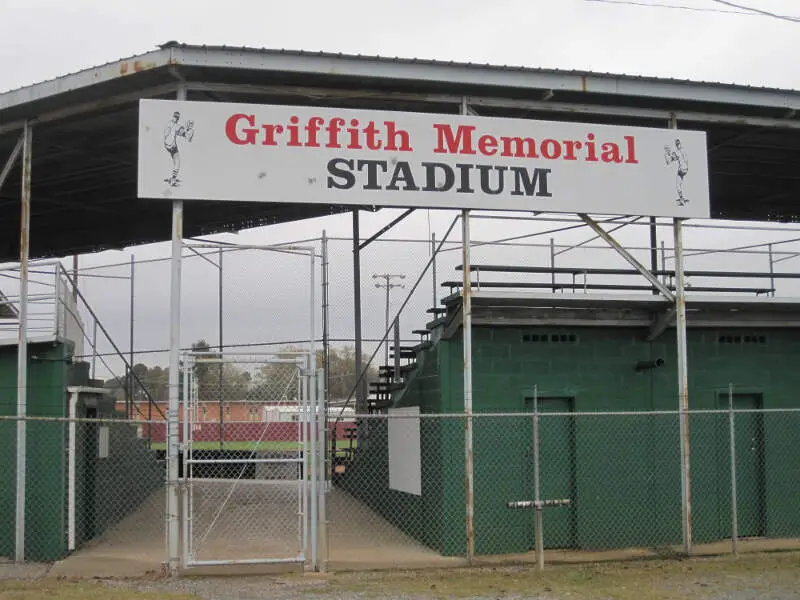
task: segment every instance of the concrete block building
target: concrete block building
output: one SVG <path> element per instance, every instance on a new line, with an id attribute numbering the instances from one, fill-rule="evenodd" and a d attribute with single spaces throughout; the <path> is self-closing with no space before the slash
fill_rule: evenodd
<path id="1" fill-rule="evenodd" d="M 681 498 L 679 420 L 674 411 L 678 409 L 675 335 L 670 329 L 648 342 L 647 329 L 655 309 L 665 302 L 657 296 L 635 295 L 604 296 L 481 291 L 473 294 L 473 370 L 475 535 L 477 555 L 524 553 L 534 548 L 534 512 L 509 510 L 508 501 L 533 499 L 533 419 L 514 417 L 514 413 L 532 413 L 535 396 L 540 413 L 540 482 L 542 499 L 571 499 L 571 506 L 544 510 L 545 548 L 592 549 L 671 546 L 681 543 Z M 800 375 L 794 365 L 800 356 L 800 303 L 772 298 L 698 297 L 688 303 L 689 404 L 692 411 L 727 410 L 732 382 L 735 410 L 797 407 Z M 465 549 L 464 418 L 422 418 L 404 427 L 403 444 L 392 431 L 401 420 L 372 423 L 339 484 L 415 538 L 445 555 L 463 555 Z M 791 418 L 767 412 L 736 413 L 739 536 L 799 537 L 800 455 Z M 460 293 L 445 299 L 446 314 L 429 324 L 430 340 L 416 347 L 416 359 L 387 406 L 388 413 L 455 414 L 463 412 L 463 360 Z M 692 413 L 690 421 L 692 517 L 694 540 L 701 544 L 731 537 L 730 447 L 728 413 Z M 401 484 L 411 472 L 419 488 Z M 407 446 L 419 442 L 419 453 Z"/>

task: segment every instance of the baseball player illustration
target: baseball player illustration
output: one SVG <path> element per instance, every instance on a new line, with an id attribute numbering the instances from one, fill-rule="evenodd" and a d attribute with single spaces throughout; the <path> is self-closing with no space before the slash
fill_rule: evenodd
<path id="1" fill-rule="evenodd" d="M 173 168 L 170 177 L 163 180 L 173 187 L 177 187 L 180 182 L 178 177 L 180 170 L 180 153 L 178 145 L 178 137 L 184 138 L 186 141 L 191 142 L 194 136 L 193 121 L 189 120 L 183 125 L 180 121 L 181 116 L 180 112 L 175 111 L 171 119 L 164 128 L 164 145 L 172 160 Z"/>
<path id="2" fill-rule="evenodd" d="M 675 202 L 680 206 L 684 206 L 689 201 L 684 195 L 683 187 L 685 178 L 688 172 L 688 159 L 681 143 L 680 139 L 676 139 L 673 147 L 667 145 L 664 147 L 665 153 L 665 161 L 667 166 L 673 163 L 677 163 L 676 186 L 678 197 Z"/>

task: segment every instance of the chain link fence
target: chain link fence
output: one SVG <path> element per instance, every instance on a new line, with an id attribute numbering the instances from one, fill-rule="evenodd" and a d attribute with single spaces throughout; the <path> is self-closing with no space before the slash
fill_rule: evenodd
<path id="1" fill-rule="evenodd" d="M 338 449 L 328 465 L 321 524 L 310 523 L 307 452 L 296 422 L 232 421 L 226 424 L 224 453 L 213 442 L 207 450 L 193 449 L 194 463 L 183 461 L 182 493 L 182 511 L 189 509 L 188 549 L 196 560 L 298 557 L 312 527 L 319 527 L 318 549 L 331 569 L 464 564 L 468 548 L 464 416 L 421 413 L 410 407 L 339 424 L 335 435 Z M 563 401 L 542 400 L 540 412 L 473 415 L 474 542 L 476 561 L 535 560 L 537 500 L 542 502 L 543 547 L 548 561 L 681 555 L 682 531 L 679 412 L 606 413 L 564 410 Z M 146 556 L 157 570 L 164 559 L 164 451 L 157 441 L 164 423 L 92 418 L 66 419 L 0 417 L 4 477 L 0 492 L 5 509 L 0 520 L 0 556 L 14 557 L 15 513 L 15 438 L 18 422 L 27 427 L 25 539 L 27 560 L 58 561 L 69 556 L 134 561 Z M 732 408 L 689 412 L 692 554 L 711 554 L 795 548 L 800 544 L 800 434 L 800 410 L 752 408 L 754 395 L 733 390 Z M 720 402 L 728 401 L 728 392 L 720 391 Z"/>
<path id="2" fill-rule="evenodd" d="M 25 555 L 27 561 L 52 562 L 92 548 L 103 547 L 121 560 L 133 559 L 142 553 L 151 554 L 154 569 L 158 569 L 164 554 L 164 499 L 165 467 L 162 453 L 147 447 L 146 429 L 153 424 L 119 419 L 89 419 L 0 417 L 0 436 L 3 479 L 0 483 L 0 500 L 5 508 L 0 514 L 0 556 L 12 558 L 15 554 L 16 517 L 15 512 L 17 471 L 15 461 L 17 427 L 24 425 L 28 439 L 25 457 L 26 498 L 24 515 Z M 95 414 L 104 408 L 81 398 L 78 405 L 81 412 Z"/>
<path id="3" fill-rule="evenodd" d="M 542 399 L 537 413 L 476 414 L 471 418 L 474 495 L 474 548 L 476 560 L 509 559 L 534 561 L 536 542 L 535 502 L 542 502 L 543 547 L 549 560 L 680 555 L 683 551 L 681 491 L 680 412 L 581 412 L 570 409 L 568 399 Z M 464 415 L 420 414 L 413 409 L 392 409 L 389 414 L 362 419 L 358 447 L 335 468 L 329 498 L 329 559 L 333 568 L 344 565 L 445 565 L 468 554 Z M 752 395 L 733 393 L 733 412 L 725 409 L 689 412 L 691 471 L 691 528 L 693 554 L 757 551 L 800 546 L 800 510 L 795 500 L 800 492 L 800 411 L 751 409 Z M 727 392 L 719 395 L 727 403 Z"/>
<path id="4" fill-rule="evenodd" d="M 299 353 L 241 356 L 209 354 L 186 354 L 183 412 L 183 457 L 184 565 L 198 565 L 246 560 L 304 561 L 309 529 L 304 457 L 310 454 L 312 430 L 309 426 L 314 383 L 302 371 L 308 368 L 307 356 Z"/>

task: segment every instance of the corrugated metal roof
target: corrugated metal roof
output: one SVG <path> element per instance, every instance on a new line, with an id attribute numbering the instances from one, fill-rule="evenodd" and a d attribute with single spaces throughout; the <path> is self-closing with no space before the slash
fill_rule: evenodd
<path id="1" fill-rule="evenodd" d="M 159 46 L 163 48 L 184 48 L 196 50 L 256 52 L 254 53 L 312 57 L 336 58 L 416 65 L 448 66 L 459 68 L 476 68 L 527 73 L 597 77 L 603 77 L 635 81 L 707 85 L 740 89 L 753 89 L 783 93 L 796 93 L 800 96 L 800 90 L 762 86 L 754 86 L 741 83 L 660 77 L 649 75 L 589 71 L 585 70 L 544 68 L 519 65 L 454 61 L 431 59 L 390 56 L 297 50 L 283 48 L 279 49 L 219 45 L 196 45 L 172 42 Z"/>
<path id="2" fill-rule="evenodd" d="M 800 179 L 795 178 L 800 124 L 800 92 L 680 80 L 404 58 L 170 43 L 146 54 L 133 56 L 0 95 L 0 158 L 10 154 L 26 119 L 35 119 L 31 252 L 34 257 L 60 256 L 169 239 L 170 204 L 137 198 L 135 160 L 137 144 L 138 100 L 143 97 L 174 97 L 179 80 L 189 81 L 188 99 L 208 101 L 204 85 L 242 103 L 316 103 L 349 108 L 453 113 L 464 98 L 484 116 L 561 120 L 661 127 L 674 116 L 681 125 L 708 132 L 713 216 L 717 218 L 790 221 L 800 220 Z M 185 234 L 191 237 L 320 216 L 347 210 L 339 206 L 256 203 L 222 203 L 197 200 L 185 207 Z M 11 215 L 0 223 L 0 259 L 11 260 L 18 255 L 20 178 L 17 170 L 0 191 L 0 203 Z"/>
<path id="3" fill-rule="evenodd" d="M 646 75 L 624 74 L 578 70 L 566 70 L 514 65 L 450 61 L 431 59 L 399 57 L 285 49 L 278 49 L 220 45 L 196 45 L 173 42 L 158 45 L 158 49 L 145 53 L 122 58 L 89 68 L 76 71 L 54 78 L 8 90 L 0 94 L 0 109 L 17 104 L 17 102 L 3 102 L 4 97 L 10 101 L 12 96 L 19 96 L 21 92 L 49 84 L 65 81 L 80 76 L 119 65 L 146 63 L 148 69 L 171 65 L 203 66 L 186 62 L 183 52 L 218 53 L 228 53 L 232 52 L 262 57 L 291 57 L 309 59 L 353 61 L 363 63 L 373 63 L 386 66 L 395 65 L 444 68 L 459 71 L 481 71 L 495 74 L 499 73 L 592 79 L 655 85 L 701 86 L 715 89 L 742 92 L 752 91 L 796 98 L 800 107 L 800 90 L 785 89 L 765 86 L 754 86 L 737 83 L 657 77 Z M 72 90 L 72 85 L 56 86 L 54 93 Z M 631 90 L 618 89 L 615 93 L 622 95 L 630 94 Z M 138 71 L 132 68 L 119 75 L 131 74 Z M 231 63 L 227 67 L 232 69 L 245 67 Z M 756 98 L 747 104 L 759 105 Z M 612 92 L 612 88 L 601 91 Z M 328 73 L 343 75 L 347 73 Z M 588 92 L 597 90 L 583 89 Z M 729 101 L 721 98 L 721 102 Z"/>

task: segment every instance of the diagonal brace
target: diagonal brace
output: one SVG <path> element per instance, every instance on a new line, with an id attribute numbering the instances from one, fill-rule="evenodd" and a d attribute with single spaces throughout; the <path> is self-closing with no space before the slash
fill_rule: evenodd
<path id="1" fill-rule="evenodd" d="M 647 335 L 645 339 L 649 342 L 657 339 L 672 323 L 676 314 L 676 310 L 673 305 L 658 316 L 650 327 Z"/>
<path id="2" fill-rule="evenodd" d="M 0 173 L 0 188 L 1 190 L 6 180 L 17 160 L 18 159 L 23 147 L 24 137 L 24 133 L 20 135 L 20 136 L 15 146 Z"/>
<path id="3" fill-rule="evenodd" d="M 633 256 L 618 242 L 596 222 L 587 215 L 583 213 L 579 213 L 579 217 L 600 237 L 616 250 L 622 257 L 638 271 L 671 302 L 675 303 L 675 296 L 664 284 Z"/>
<path id="4" fill-rule="evenodd" d="M 359 245 L 358 249 L 361 250 L 384 234 L 407 217 L 414 212 L 415 209 L 407 209 L 407 210 L 384 227 L 375 234 L 363 242 Z"/>

